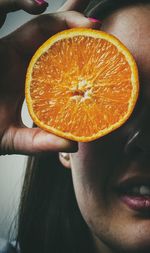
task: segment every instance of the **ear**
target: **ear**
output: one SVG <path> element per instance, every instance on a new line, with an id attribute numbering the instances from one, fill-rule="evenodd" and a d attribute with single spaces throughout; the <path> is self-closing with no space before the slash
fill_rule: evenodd
<path id="1" fill-rule="evenodd" d="M 60 152 L 59 155 L 59 159 L 62 165 L 66 168 L 70 169 L 71 167 L 70 158 L 70 154 L 68 153 L 64 153 Z"/>

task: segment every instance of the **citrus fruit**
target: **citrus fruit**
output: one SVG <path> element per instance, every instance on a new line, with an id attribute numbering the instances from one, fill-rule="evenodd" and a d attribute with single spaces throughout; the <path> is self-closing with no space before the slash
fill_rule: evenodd
<path id="1" fill-rule="evenodd" d="M 45 130 L 65 138 L 81 142 L 91 141 L 107 134 L 121 126 L 130 116 L 136 103 L 138 96 L 139 86 L 137 66 L 133 57 L 129 51 L 118 39 L 113 36 L 101 31 L 87 28 L 73 28 L 57 33 L 46 41 L 36 52 L 31 60 L 27 71 L 25 92 L 28 109 L 31 116 L 36 125 Z"/>

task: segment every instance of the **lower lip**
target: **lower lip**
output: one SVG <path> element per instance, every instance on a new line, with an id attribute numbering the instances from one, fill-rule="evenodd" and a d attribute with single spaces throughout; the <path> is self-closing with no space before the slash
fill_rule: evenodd
<path id="1" fill-rule="evenodd" d="M 125 204 L 131 209 L 138 211 L 146 211 L 146 212 L 150 211 L 150 197 L 138 197 L 123 195 L 125 196 L 121 196 L 121 201 Z"/>

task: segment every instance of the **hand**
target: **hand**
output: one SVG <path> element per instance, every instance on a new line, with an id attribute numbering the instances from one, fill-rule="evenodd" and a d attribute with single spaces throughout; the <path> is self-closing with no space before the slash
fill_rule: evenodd
<path id="1" fill-rule="evenodd" d="M 24 154 L 32 154 L 49 151 L 65 151 L 72 152 L 77 150 L 77 143 L 56 136 L 46 132 L 36 127 L 34 128 L 27 128 L 23 123 L 21 117 L 21 110 L 24 99 L 24 88 L 26 69 L 33 54 L 40 44 L 44 42 L 49 37 L 59 31 L 73 27 L 80 26 L 92 27 L 93 28 L 99 24 L 93 23 L 76 10 L 82 12 L 90 0 L 68 0 L 60 9 L 56 14 L 46 14 L 38 17 L 27 23 L 11 34 L 5 37 L 0 40 L 0 69 L 1 73 L 0 76 L 0 154 L 7 154 L 15 153 Z M 26 1 L 21 1 L 26 6 L 26 10 L 30 11 L 25 4 Z M 30 13 L 34 9 L 31 4 Z M 20 0 L 16 0 L 16 4 Z"/>
<path id="2" fill-rule="evenodd" d="M 39 14 L 45 11 L 45 10 L 48 6 L 48 3 L 44 1 L 43 3 L 39 1 L 39 2 L 35 0 L 4 0 L 0 0 L 0 27 L 2 26 L 6 18 L 7 13 L 10 12 L 15 11 L 21 9 L 22 9 L 27 12 L 31 14 Z"/>

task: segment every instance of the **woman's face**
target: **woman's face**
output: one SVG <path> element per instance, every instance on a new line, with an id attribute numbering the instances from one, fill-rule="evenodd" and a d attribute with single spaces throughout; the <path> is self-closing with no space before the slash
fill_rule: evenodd
<path id="1" fill-rule="evenodd" d="M 121 127 L 115 131 L 93 142 L 87 143 L 79 143 L 79 149 L 77 153 L 70 155 L 72 173 L 75 192 L 78 204 L 82 214 L 91 231 L 95 241 L 98 252 L 127 252 L 125 253 L 134 252 L 150 252 L 150 5 L 144 6 L 130 7 L 117 11 L 104 21 L 102 29 L 116 36 L 126 45 L 133 55 L 138 65 L 140 81 L 140 96 L 134 111 L 129 120 Z"/>

